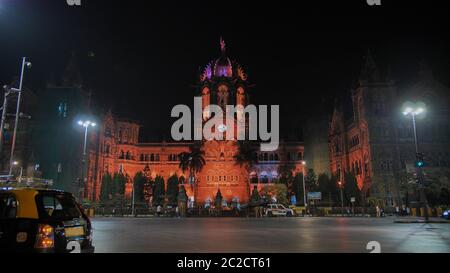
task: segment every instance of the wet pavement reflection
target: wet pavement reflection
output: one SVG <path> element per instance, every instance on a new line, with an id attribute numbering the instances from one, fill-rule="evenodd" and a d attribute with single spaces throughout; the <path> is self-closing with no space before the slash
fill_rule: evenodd
<path id="1" fill-rule="evenodd" d="M 187 218 L 183 219 L 171 218 L 117 218 L 102 217 L 93 219 L 94 233 L 94 244 L 97 252 L 131 253 L 148 252 L 161 252 L 165 253 L 178 252 L 223 252 L 227 253 L 254 252 L 276 253 L 281 252 L 346 252 L 359 253 L 370 252 L 366 248 L 368 242 L 373 241 L 379 242 L 381 246 L 381 252 L 450 252 L 450 224 L 395 224 L 393 218 L 265 218 L 261 219 L 247 218 Z"/>

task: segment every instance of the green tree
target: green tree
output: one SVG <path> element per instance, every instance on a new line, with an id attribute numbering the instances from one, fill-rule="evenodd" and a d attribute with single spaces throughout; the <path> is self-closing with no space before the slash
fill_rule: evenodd
<path id="1" fill-rule="evenodd" d="M 304 200 L 303 181 L 303 173 L 297 173 L 294 179 L 293 180 L 292 187 L 292 191 L 295 195 L 297 202 L 297 204 L 301 204 L 304 205 Z"/>
<path id="2" fill-rule="evenodd" d="M 238 152 L 234 157 L 236 164 L 240 165 L 241 167 L 245 167 L 245 168 L 249 173 L 251 169 L 258 161 L 257 154 L 254 143 L 250 141 L 239 141 L 237 142 L 238 148 Z"/>
<path id="3" fill-rule="evenodd" d="M 177 199 L 179 191 L 179 179 L 176 174 L 175 174 L 170 177 L 169 178 L 167 182 L 167 191 L 168 205 L 175 206 L 177 205 L 178 201 Z"/>
<path id="4" fill-rule="evenodd" d="M 142 172 L 137 172 L 134 177 L 133 180 L 133 187 L 135 199 L 135 202 L 144 202 L 144 186 L 147 181 L 147 179 Z"/>
<path id="5" fill-rule="evenodd" d="M 114 174 L 113 183 L 113 187 L 111 191 L 112 194 L 115 195 L 124 195 L 125 191 L 126 178 L 125 177 L 122 173 L 116 173 Z"/>
<path id="6" fill-rule="evenodd" d="M 289 204 L 289 201 L 287 197 L 287 186 L 283 184 L 275 184 L 271 185 L 267 185 L 262 188 L 260 192 L 261 196 L 271 199 L 272 197 L 276 197 L 277 201 L 278 204 L 282 204 L 286 206 L 290 205 Z"/>
<path id="7" fill-rule="evenodd" d="M 335 182 L 325 173 L 320 173 L 322 174 L 319 174 L 317 182 L 319 191 L 322 192 L 322 200 L 327 202 L 330 207 L 336 200 L 336 194 L 338 190 Z"/>
<path id="8" fill-rule="evenodd" d="M 100 190 L 100 200 L 101 202 L 105 202 L 109 200 L 110 198 L 112 182 L 112 180 L 111 176 L 108 172 L 104 174 L 102 178 L 102 182 Z"/>
<path id="9" fill-rule="evenodd" d="M 196 176 L 203 168 L 206 163 L 205 159 L 204 158 L 204 151 L 202 151 L 201 146 L 201 142 L 197 142 L 190 146 L 190 151 L 181 153 L 179 155 L 180 162 L 179 165 L 180 168 L 183 172 L 189 170 L 190 183 L 194 180 Z"/>
<path id="10" fill-rule="evenodd" d="M 307 192 L 314 192 L 318 190 L 317 177 L 313 169 L 309 169 L 307 175 L 305 176 L 305 180 L 306 188 Z"/>
<path id="11" fill-rule="evenodd" d="M 165 193 L 165 183 L 163 177 L 158 175 L 155 179 L 155 181 L 153 187 L 153 205 L 155 206 L 162 205 L 160 206 L 164 205 Z"/>
<path id="12" fill-rule="evenodd" d="M 440 205 L 442 205 L 448 207 L 450 204 L 450 192 L 448 188 L 441 188 L 440 195 L 439 193 Z"/>
<path id="13" fill-rule="evenodd" d="M 283 163 L 278 166 L 279 182 L 279 183 L 283 184 L 287 186 L 288 190 L 293 190 L 292 186 L 293 180 L 294 182 L 294 177 L 293 173 L 295 169 L 295 165 L 288 162 L 284 162 L 286 163 Z"/>
<path id="14" fill-rule="evenodd" d="M 360 190 L 358 186 L 356 177 L 352 174 L 352 173 L 348 172 L 345 174 L 344 193 L 344 199 L 348 206 L 349 203 L 350 205 L 351 198 L 354 197 L 355 199 L 355 205 L 359 205 L 361 197 L 361 195 Z"/>

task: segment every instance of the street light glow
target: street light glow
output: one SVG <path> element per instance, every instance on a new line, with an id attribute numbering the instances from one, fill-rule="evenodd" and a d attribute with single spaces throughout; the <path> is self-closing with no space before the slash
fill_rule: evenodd
<path id="1" fill-rule="evenodd" d="M 301 163 L 302 165 L 306 165 L 306 161 L 302 161 Z"/>
<path id="2" fill-rule="evenodd" d="M 407 107 L 403 112 L 403 113 L 405 116 L 411 113 L 412 111 L 413 113 L 413 109 L 411 107 Z"/>
<path id="3" fill-rule="evenodd" d="M 408 102 L 407 102 L 403 105 L 404 111 L 403 109 L 403 113 L 405 116 L 410 115 L 416 116 L 417 115 L 424 113 L 426 108 L 425 109 L 425 104 L 421 102 L 414 103 Z"/>
<path id="4" fill-rule="evenodd" d="M 94 127 L 96 126 L 96 123 L 94 122 L 92 122 L 88 120 L 85 121 L 79 120 L 78 123 L 80 126 L 87 127 L 91 126 Z"/>
<path id="5" fill-rule="evenodd" d="M 13 165 L 18 165 L 20 163 L 17 161 L 15 161 L 14 160 Z"/>

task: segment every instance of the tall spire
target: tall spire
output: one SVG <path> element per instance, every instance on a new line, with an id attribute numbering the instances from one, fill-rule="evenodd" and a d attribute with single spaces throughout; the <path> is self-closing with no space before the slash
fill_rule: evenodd
<path id="1" fill-rule="evenodd" d="M 223 55 L 225 55 L 226 50 L 226 46 L 225 42 L 221 36 L 220 38 L 220 48 Z"/>
<path id="2" fill-rule="evenodd" d="M 81 75 L 77 61 L 76 55 L 74 51 L 71 51 L 71 56 L 65 70 L 63 77 L 63 85 L 66 86 L 75 86 L 80 87 L 82 84 L 82 80 Z"/>
<path id="3" fill-rule="evenodd" d="M 379 72 L 371 53 L 370 49 L 368 49 L 363 66 L 361 70 L 360 77 L 360 82 L 363 81 L 375 82 L 380 80 L 380 77 Z"/>

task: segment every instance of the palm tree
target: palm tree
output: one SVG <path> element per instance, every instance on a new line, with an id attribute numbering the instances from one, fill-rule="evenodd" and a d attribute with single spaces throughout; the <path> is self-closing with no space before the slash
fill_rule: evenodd
<path id="1" fill-rule="evenodd" d="M 247 174 L 249 174 L 253 166 L 258 163 L 257 150 L 256 152 L 255 145 L 250 141 L 239 141 L 237 142 L 238 148 L 238 152 L 234 157 L 236 164 L 240 165 L 240 166 L 245 168 L 247 172 Z M 247 193 L 250 197 L 250 181 L 247 180 Z"/>
<path id="2" fill-rule="evenodd" d="M 180 163 L 179 164 L 180 169 L 184 172 L 189 170 L 189 182 L 192 188 L 195 181 L 196 176 L 203 168 L 206 163 L 204 156 L 205 152 L 201 150 L 202 146 L 201 142 L 197 142 L 190 146 L 190 152 L 184 152 L 179 154 Z M 196 192 L 194 192 L 194 198 L 197 202 L 196 197 Z"/>
<path id="3" fill-rule="evenodd" d="M 258 161 L 257 155 L 255 147 L 252 142 L 248 141 L 239 141 L 237 142 L 238 146 L 238 152 L 234 157 L 236 161 L 236 164 L 240 165 L 245 167 L 247 171 L 250 171 L 251 169 Z"/>

